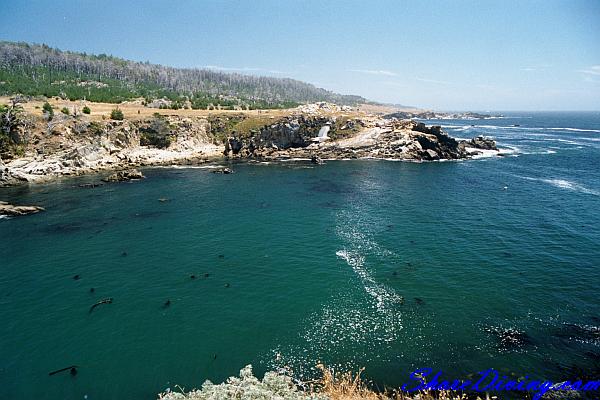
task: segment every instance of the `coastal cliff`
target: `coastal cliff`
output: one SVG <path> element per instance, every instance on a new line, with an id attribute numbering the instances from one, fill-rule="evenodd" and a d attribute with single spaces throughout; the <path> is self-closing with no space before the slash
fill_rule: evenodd
<path id="1" fill-rule="evenodd" d="M 77 114 L 36 115 L 37 106 L 22 112 L 9 128 L 10 146 L 6 146 L 0 158 L 0 185 L 40 181 L 60 176 L 152 165 L 193 164 L 226 159 L 284 160 L 293 158 L 318 160 L 325 159 L 375 158 L 414 161 L 453 160 L 469 158 L 483 151 L 497 151 L 494 140 L 479 137 L 469 141 L 459 141 L 449 136 L 438 126 L 428 127 L 421 122 L 359 113 L 330 104 L 321 105 L 315 108 L 305 106 L 272 114 L 262 111 L 249 112 L 170 115 L 155 113 L 150 116 L 133 116 L 120 120 Z"/>
<path id="2" fill-rule="evenodd" d="M 79 175 L 92 172 L 150 165 L 200 163 L 220 154 L 223 146 L 215 143 L 209 132 L 210 123 L 204 118 L 157 117 L 145 120 L 126 121 L 87 121 L 82 119 L 64 118 L 50 123 L 39 123 L 28 129 L 22 136 L 27 136 L 27 141 L 19 147 L 21 153 L 11 159 L 0 160 L 0 185 L 8 185 L 20 182 L 30 182 L 47 180 L 58 176 Z"/>

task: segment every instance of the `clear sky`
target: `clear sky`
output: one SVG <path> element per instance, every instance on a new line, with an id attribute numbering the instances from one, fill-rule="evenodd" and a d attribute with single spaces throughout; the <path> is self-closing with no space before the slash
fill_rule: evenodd
<path id="1" fill-rule="evenodd" d="M 600 110 L 600 1 L 526 1 L 430 1 L 424 0 L 398 1 L 295 1 L 291 0 L 263 1 L 162 1 L 62 0 L 40 1 L 0 0 L 0 40 L 44 43 L 60 49 L 110 54 L 129 59 L 182 67 L 208 67 L 253 74 L 297 78 L 340 93 L 359 94 L 372 100 L 446 110 Z"/>

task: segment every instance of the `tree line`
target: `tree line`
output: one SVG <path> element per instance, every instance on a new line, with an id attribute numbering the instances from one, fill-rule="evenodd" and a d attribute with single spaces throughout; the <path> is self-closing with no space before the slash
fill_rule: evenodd
<path id="1" fill-rule="evenodd" d="M 265 77 L 223 72 L 213 70 L 177 68 L 143 62 L 131 61 L 103 54 L 97 55 L 57 50 L 46 45 L 6 42 L 0 42 L 0 93 L 7 94 L 19 93 L 33 95 L 61 95 L 74 99 L 86 99 L 92 101 L 118 102 L 137 97 L 145 97 L 148 102 L 161 97 L 180 102 L 187 100 L 201 108 L 211 103 L 225 102 L 257 108 L 266 108 L 310 102 L 325 101 L 351 105 L 367 101 L 360 96 L 342 95 L 294 79 Z"/>

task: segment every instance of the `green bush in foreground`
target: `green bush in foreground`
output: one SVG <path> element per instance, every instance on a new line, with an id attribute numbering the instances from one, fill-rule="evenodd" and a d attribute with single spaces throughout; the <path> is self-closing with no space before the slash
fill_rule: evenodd
<path id="1" fill-rule="evenodd" d="M 66 115 L 69 115 L 70 113 L 69 109 L 67 107 L 63 107 L 61 110 L 62 113 Z"/>
<path id="2" fill-rule="evenodd" d="M 85 114 L 89 114 L 91 113 L 91 109 L 87 106 L 85 106 L 82 108 L 82 112 Z"/>
<path id="3" fill-rule="evenodd" d="M 114 109 L 111 112 L 110 118 L 113 120 L 123 120 L 124 118 L 123 112 L 118 108 Z"/>

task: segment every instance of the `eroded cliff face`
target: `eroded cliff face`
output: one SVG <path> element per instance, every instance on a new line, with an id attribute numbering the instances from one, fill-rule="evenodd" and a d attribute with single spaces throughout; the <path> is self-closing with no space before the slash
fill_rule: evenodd
<path id="1" fill-rule="evenodd" d="M 222 146 L 215 143 L 209 132 L 209 123 L 205 118 L 160 117 L 149 120 L 133 121 L 83 121 L 71 118 L 60 118 L 56 121 L 40 122 L 30 130 L 28 140 L 23 156 L 10 160 L 5 160 L 0 166 L 0 184 L 10 184 L 18 182 L 43 180 L 58 175 L 74 175 L 121 167 L 180 162 L 200 162 L 208 157 L 217 156 L 222 150 Z"/>
<path id="2" fill-rule="evenodd" d="M 280 119 L 270 124 L 265 125 L 244 135 L 235 135 L 226 139 L 224 155 L 238 157 L 260 157 L 264 150 L 271 150 L 278 151 L 293 148 L 304 148 L 314 143 L 323 127 L 328 127 L 328 138 L 333 139 L 353 135 L 358 127 L 363 128 L 363 122 L 359 119 L 349 119 L 339 120 L 335 117 L 319 116 L 292 115 Z"/>

